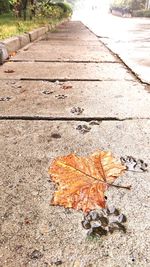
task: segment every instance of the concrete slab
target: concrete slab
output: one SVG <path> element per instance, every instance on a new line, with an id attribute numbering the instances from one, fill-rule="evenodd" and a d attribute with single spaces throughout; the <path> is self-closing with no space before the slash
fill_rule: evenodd
<path id="1" fill-rule="evenodd" d="M 69 22 L 64 24 L 63 24 L 58 27 L 54 32 L 47 33 L 47 38 L 50 39 L 54 39 L 58 37 L 58 35 L 60 39 L 68 39 L 73 38 L 74 40 L 78 39 L 83 40 L 97 40 L 97 37 L 91 32 L 89 30 L 85 25 L 80 22 L 78 24 Z"/>
<path id="2" fill-rule="evenodd" d="M 75 21 L 71 20 L 73 21 L 69 20 L 69 21 L 61 23 L 58 28 L 60 28 L 60 29 L 65 27 L 67 30 L 67 28 L 71 28 L 72 30 L 76 29 L 80 29 L 83 28 L 83 29 L 87 27 L 79 20 L 77 22 L 77 20 Z"/>
<path id="3" fill-rule="evenodd" d="M 80 21 L 76 22 L 78 21 L 69 21 L 64 23 L 63 23 L 58 26 L 57 29 L 54 30 L 54 32 L 69 32 L 67 33 L 77 32 L 75 33 L 83 31 L 90 32 L 88 28 Z"/>
<path id="4" fill-rule="evenodd" d="M 44 50 L 44 46 L 49 46 L 47 45 L 56 46 L 65 46 L 63 47 L 68 46 L 66 47 L 71 46 L 75 46 L 73 47 L 79 46 L 77 47 L 82 46 L 94 47 L 97 46 L 104 48 L 108 50 L 102 43 L 102 42 L 99 41 L 99 39 L 93 40 L 75 40 L 70 38 L 66 40 L 62 39 L 57 39 L 57 37 L 55 41 L 55 39 L 47 39 L 46 37 L 42 38 L 44 39 L 38 40 L 38 42 L 34 42 L 32 45 L 33 50 L 34 49 L 38 48 L 36 47 L 40 45 L 43 47 Z"/>
<path id="5" fill-rule="evenodd" d="M 148 92 L 144 90 L 144 87 L 136 82 L 87 82 L 69 82 L 57 84 L 49 82 L 23 81 L 1 81 L 0 86 L 0 117 L 8 116 L 13 117 L 21 117 L 25 116 L 47 118 L 87 118 L 102 118 L 116 118 L 120 119 L 133 118 L 150 118 L 150 99 L 148 96 Z M 73 107 L 80 107 L 84 112 L 72 112 Z M 71 86 L 71 88 L 64 90 L 67 85 Z"/>
<path id="6" fill-rule="evenodd" d="M 75 42 L 73 43 L 77 42 L 75 43 L 84 42 L 92 42 L 90 43 L 95 42 L 99 41 L 98 40 L 97 36 L 95 39 L 94 37 L 94 41 L 92 38 L 88 40 L 89 39 L 84 39 L 76 38 L 75 40 L 73 36 L 71 36 L 66 39 L 66 37 L 65 36 L 61 36 L 61 37 L 60 39 L 59 34 L 54 35 L 54 33 L 52 33 L 52 38 L 50 38 L 48 37 L 48 33 L 46 33 L 45 36 L 41 37 L 39 41 L 43 41 L 47 40 L 47 42 L 51 42 L 55 41 L 60 42 L 58 41 L 62 42 L 61 41 L 65 42 L 67 39 L 67 42 Z"/>
<path id="7" fill-rule="evenodd" d="M 0 79 L 35 79 L 40 80 L 44 79 L 51 80 L 56 80 L 60 79 L 65 80 L 95 80 L 134 80 L 134 76 L 121 64 L 117 63 L 79 63 L 75 64 L 70 62 L 65 63 L 55 62 L 49 63 L 51 62 L 9 62 L 0 67 Z"/>
<path id="8" fill-rule="evenodd" d="M 74 31 L 72 32 L 68 32 L 70 33 L 63 31 L 65 32 L 59 32 L 47 33 L 47 39 L 59 39 L 57 38 L 64 40 L 64 39 L 66 40 L 70 39 L 79 40 L 97 40 L 97 38 L 93 33 L 89 32 L 86 30 L 81 32 L 77 32 L 79 31 L 75 32 Z"/>
<path id="9" fill-rule="evenodd" d="M 55 46 L 55 42 L 50 44 L 45 41 L 44 45 L 40 42 L 35 45 L 31 46 L 27 49 L 22 50 L 14 57 L 10 59 L 13 61 L 29 61 L 33 60 L 42 61 L 76 61 L 80 62 L 85 61 L 108 62 L 117 62 L 118 58 L 114 56 L 110 53 L 108 51 L 104 46 L 100 46 L 98 42 L 98 46 L 91 45 L 90 47 L 89 45 L 81 47 L 77 46 L 71 46 L 70 43 L 67 47 L 67 43 L 64 47 L 64 41 L 63 43 Z"/>
<path id="10" fill-rule="evenodd" d="M 118 157 L 128 155 L 143 159 L 150 164 L 149 141 L 150 143 L 150 121 L 146 120 L 133 120 L 123 122 L 103 121 L 100 125 L 92 126 L 91 131 L 84 135 L 77 130 L 76 127 L 84 122 L 71 122 L 17 121 L 0 121 L 1 148 L 0 152 L 1 164 L 1 192 L 0 196 L 1 214 L 1 234 L 0 239 L 2 245 L 1 249 L 0 258 L 1 266 L 5 267 L 28 266 L 26 267 L 56 266 L 58 262 L 62 262 L 62 266 L 86 266 L 97 267 L 101 266 L 110 267 L 123 266 L 121 267 L 134 266 L 139 266 L 146 267 L 150 265 L 149 248 L 150 237 L 149 232 L 149 224 L 150 210 L 148 202 L 149 198 L 149 188 L 150 184 L 149 173 L 136 173 L 130 172 L 116 180 L 116 184 L 132 185 L 131 191 L 127 191 L 110 187 L 107 193 L 108 203 L 117 207 L 127 216 L 127 233 L 115 232 L 114 234 L 102 237 L 100 240 L 90 239 L 86 238 L 86 232 L 81 225 L 81 221 L 83 217 L 82 213 L 58 207 L 54 207 L 49 205 L 54 189 L 53 184 L 49 182 L 48 168 L 54 157 L 61 155 L 66 155 L 75 151 L 80 155 L 86 155 L 98 149 L 110 150 Z M 54 133 L 59 133 L 60 139 L 54 139 Z"/>

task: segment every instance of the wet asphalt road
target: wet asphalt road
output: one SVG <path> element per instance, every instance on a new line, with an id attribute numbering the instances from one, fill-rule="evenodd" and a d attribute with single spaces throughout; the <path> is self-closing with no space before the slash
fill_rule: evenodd
<path id="1" fill-rule="evenodd" d="M 125 62 L 140 79 L 143 82 L 150 83 L 150 23 L 150 19 L 146 18 L 124 18 L 116 16 L 109 14 L 102 14 L 98 11 L 92 11 L 87 14 L 83 16 L 82 14 L 78 13 L 78 17 L 80 17 L 84 22 L 94 33 L 100 37 L 103 42 Z"/>

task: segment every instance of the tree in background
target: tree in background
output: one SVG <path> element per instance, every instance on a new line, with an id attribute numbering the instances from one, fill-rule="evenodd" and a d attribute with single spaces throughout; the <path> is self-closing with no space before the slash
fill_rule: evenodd
<path id="1" fill-rule="evenodd" d="M 36 15 L 43 16 L 51 18 L 56 18 L 61 19 L 63 16 L 63 18 L 68 17 L 72 14 L 72 10 L 70 6 L 66 2 L 60 1 L 62 2 L 55 0 L 55 2 L 54 2 L 50 0 L 38 0 L 36 6 Z"/>
<path id="2" fill-rule="evenodd" d="M 54 17 L 55 18 L 67 17 L 71 15 L 72 14 L 72 10 L 70 6 L 66 1 L 56 0 L 55 1 L 51 0 L 0 0 L 0 14 L 2 13 L 6 13 L 10 11 L 13 11 L 16 17 L 22 18 L 26 21 L 27 17 L 31 19 L 35 16 Z M 71 4 L 74 0 L 70 0 Z"/>
<path id="3" fill-rule="evenodd" d="M 10 8 L 9 0 L 0 0 L 0 14 L 6 13 L 9 12 Z"/>
<path id="4" fill-rule="evenodd" d="M 130 6 L 132 9 L 133 10 L 137 10 L 144 9 L 146 4 L 146 0 L 130 0 Z"/>
<path id="5" fill-rule="evenodd" d="M 113 0 L 112 2 L 112 6 L 118 8 L 116 7 L 121 8 L 129 8 L 133 10 L 139 10 L 144 9 L 146 4 L 146 0 Z"/>
<path id="6" fill-rule="evenodd" d="M 34 10 L 33 6 L 35 5 L 36 1 L 37 0 L 8 0 L 11 8 L 14 12 L 16 16 L 21 18 L 23 17 L 25 21 L 27 17 L 27 9 L 30 5 L 32 15 L 34 14 Z M 31 14 L 30 17 L 32 17 Z"/>

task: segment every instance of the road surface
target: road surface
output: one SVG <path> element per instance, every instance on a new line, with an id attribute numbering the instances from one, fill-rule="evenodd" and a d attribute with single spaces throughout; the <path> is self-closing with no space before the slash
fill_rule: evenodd
<path id="1" fill-rule="evenodd" d="M 143 82 L 150 83 L 150 42 L 149 44 L 150 38 L 150 19 L 146 18 L 124 18 L 105 13 L 100 13 L 100 11 L 91 10 L 92 11 L 78 12 L 78 19 L 81 19 L 95 34 L 99 36 L 104 43 L 124 61 L 141 80 Z"/>

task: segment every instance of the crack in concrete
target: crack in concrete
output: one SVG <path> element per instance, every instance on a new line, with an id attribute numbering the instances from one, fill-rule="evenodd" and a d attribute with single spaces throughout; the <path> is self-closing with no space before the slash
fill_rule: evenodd
<path id="1" fill-rule="evenodd" d="M 144 85 L 150 85 L 148 82 L 144 82 L 132 68 L 127 65 L 127 63 L 125 63 L 125 62 L 121 57 L 120 55 L 114 52 L 111 49 L 106 43 L 101 40 L 100 41 L 109 51 L 110 52 L 115 56 L 117 57 L 120 62 L 121 63 L 126 67 L 135 78 L 135 79 Z M 99 39 L 104 38 L 102 37 L 98 37 L 100 36 L 96 35 Z"/>
<path id="2" fill-rule="evenodd" d="M 117 54 L 116 53 L 116 57 L 117 55 L 120 60 L 132 74 L 133 75 L 134 75 L 137 80 L 144 85 L 150 85 L 148 82 L 142 80 L 136 72 L 125 63 L 121 57 Z"/>
<path id="3" fill-rule="evenodd" d="M 22 120 L 27 121 L 25 120 L 34 121 L 32 120 L 39 121 L 73 121 L 85 121 L 83 122 L 97 121 L 101 122 L 102 121 L 125 121 L 130 120 L 128 121 L 135 120 L 149 120 L 150 118 L 150 117 L 143 118 L 133 117 L 120 118 L 116 117 L 56 117 L 36 116 L 0 116 L 0 120 Z"/>
<path id="4" fill-rule="evenodd" d="M 13 63 L 17 62 L 22 63 L 26 62 L 31 63 L 35 62 L 44 63 L 52 63 L 50 62 L 55 63 L 108 63 L 116 64 L 120 63 L 117 61 L 113 61 L 109 60 L 111 61 L 107 60 L 109 61 L 105 60 L 106 61 L 100 60 L 80 60 L 82 61 L 78 60 L 22 60 L 16 59 L 18 60 L 11 60 L 8 62 L 15 62 Z"/>
<path id="5" fill-rule="evenodd" d="M 112 82 L 116 81 L 120 82 L 121 81 L 131 82 L 135 80 L 131 79 L 118 80 L 114 79 L 81 79 L 75 78 L 77 79 L 73 78 L 74 79 L 70 78 L 71 79 L 67 78 L 57 78 L 53 79 L 49 78 L 51 79 L 45 78 L 20 78 L 16 79 L 15 77 L 15 79 L 9 78 L 11 79 L 6 78 L 2 79 L 0 77 L 0 81 L 13 81 L 11 80 L 20 81 L 41 81 L 45 82 L 43 81 L 51 82 L 55 83 L 56 81 L 63 82 L 81 82 L 79 81 L 87 82 L 85 81 L 92 82 L 100 82 L 107 81 L 105 82 L 112 81 Z"/>
<path id="6" fill-rule="evenodd" d="M 133 69 L 129 67 L 119 55 L 120 54 L 115 53 L 106 43 L 101 40 L 101 39 L 105 38 L 109 39 L 109 37 L 101 36 L 100 36 L 96 34 L 86 25 L 84 26 L 93 34 L 98 38 L 99 42 L 105 46 L 111 54 L 117 58 L 119 58 L 117 59 L 121 62 L 114 62 L 117 63 L 122 63 L 131 73 L 137 80 L 138 81 L 144 85 L 150 85 L 148 82 L 143 81 Z"/>

